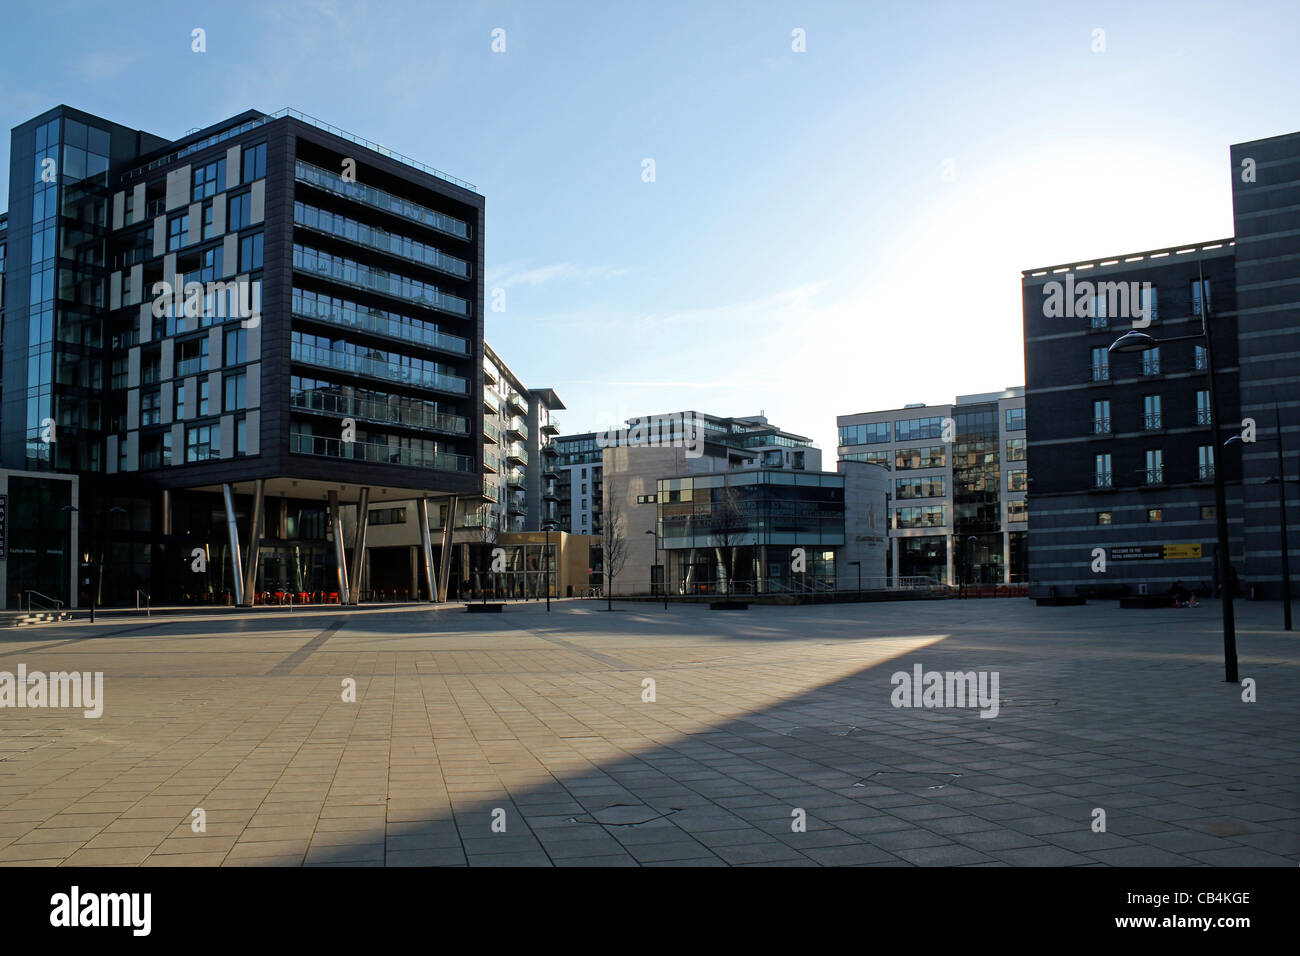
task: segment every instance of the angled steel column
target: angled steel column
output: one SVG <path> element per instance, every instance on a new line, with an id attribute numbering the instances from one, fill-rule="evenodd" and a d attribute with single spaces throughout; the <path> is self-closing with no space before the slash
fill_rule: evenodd
<path id="1" fill-rule="evenodd" d="M 365 553 L 364 553 L 368 519 L 369 487 L 362 487 L 358 505 L 351 571 L 351 595 L 354 603 L 359 603 L 360 597 Z"/>
<path id="2" fill-rule="evenodd" d="M 420 525 L 421 541 L 424 565 L 424 577 L 429 603 L 436 602 L 437 596 L 434 586 L 434 577 L 429 523 L 428 498 L 422 497 L 417 500 L 417 519 Z"/>
<path id="3" fill-rule="evenodd" d="M 235 605 L 244 606 L 244 589 L 242 575 L 243 570 L 237 522 L 233 500 L 232 489 L 230 483 L 223 483 L 222 488 L 231 551 L 232 575 L 232 583 L 234 591 Z"/>
<path id="4" fill-rule="evenodd" d="M 338 491 L 328 491 L 328 504 L 331 515 L 330 519 L 333 532 L 339 591 L 339 605 L 349 604 L 348 577 L 346 549 L 343 537 L 342 519 L 339 501 Z"/>
<path id="5" fill-rule="evenodd" d="M 448 500 L 448 506 L 447 519 L 443 528 L 440 559 L 438 575 L 438 602 L 445 602 L 447 597 L 451 560 L 451 552 L 453 532 L 457 515 L 458 501 L 458 496 L 451 496 Z"/>
<path id="6" fill-rule="evenodd" d="M 254 603 L 256 594 L 257 573 L 259 561 L 264 507 L 264 479 L 256 479 L 254 483 L 251 524 L 248 551 L 246 557 L 246 567 L 244 571 L 244 593 L 250 605 Z"/>

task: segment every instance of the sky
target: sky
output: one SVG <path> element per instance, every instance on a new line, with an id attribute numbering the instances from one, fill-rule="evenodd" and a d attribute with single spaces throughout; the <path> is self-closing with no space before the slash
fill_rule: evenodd
<path id="1" fill-rule="evenodd" d="M 170 139 L 249 109 L 293 107 L 473 183 L 486 200 L 486 288 L 505 309 L 486 313 L 486 339 L 527 386 L 557 389 L 565 433 L 601 428 L 635 415 L 692 409 L 719 415 L 757 415 L 815 440 L 833 469 L 836 416 L 1023 385 L 1020 273 L 1035 268 L 1231 236 L 1229 145 L 1300 130 L 1300 3 L 788 2 L 314 2 L 22 3 L 0 0 L 0 121 L 11 128 L 60 102 Z M 196 27 L 206 31 L 206 52 L 191 50 Z M 7 136 L 0 180 L 8 182 Z"/>

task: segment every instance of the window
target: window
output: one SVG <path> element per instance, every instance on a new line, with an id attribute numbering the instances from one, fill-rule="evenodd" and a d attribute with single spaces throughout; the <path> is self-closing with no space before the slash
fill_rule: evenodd
<path id="1" fill-rule="evenodd" d="M 637 496 L 637 503 L 639 504 L 656 503 L 657 499 L 656 495 L 653 494 L 649 495 L 641 495 Z"/>
<path id="2" fill-rule="evenodd" d="M 1157 290 L 1154 286 L 1144 283 L 1141 289 L 1139 301 L 1140 305 L 1141 317 L 1148 322 L 1155 322 L 1158 318 L 1158 303 Z"/>
<path id="3" fill-rule="evenodd" d="M 840 446 L 863 444 L 890 442 L 890 423 L 886 422 L 844 426 L 839 427 Z"/>
<path id="4" fill-rule="evenodd" d="M 194 168 L 192 174 L 193 180 L 192 201 L 199 201 L 215 195 L 224 186 L 226 161 L 224 157 L 216 161 Z"/>
<path id="5" fill-rule="evenodd" d="M 249 225 L 251 218 L 251 194 L 245 193 L 228 198 L 228 212 L 226 226 L 227 232 L 234 232 Z"/>
<path id="6" fill-rule="evenodd" d="M 1204 389 L 1196 391 L 1196 423 L 1199 425 L 1208 425 L 1211 423 L 1210 394 L 1208 389 Z"/>
<path id="7" fill-rule="evenodd" d="M 1093 404 L 1093 434 L 1109 434 L 1111 430 L 1110 400 L 1095 400 Z"/>
<path id="8" fill-rule="evenodd" d="M 369 509 L 369 523 L 377 525 L 407 524 L 408 514 L 406 507 L 393 507 L 395 508 L 375 509 Z M 445 523 L 445 513 L 442 519 Z"/>
<path id="9" fill-rule="evenodd" d="M 1092 381 L 1106 381 L 1110 379 L 1109 370 L 1109 354 L 1106 348 L 1102 347 L 1096 347 L 1091 350 L 1092 360 Z"/>
<path id="10" fill-rule="evenodd" d="M 242 364 L 248 362 L 247 351 L 247 329 L 240 328 L 226 331 L 224 340 L 223 357 L 223 365 L 228 367 L 234 365 Z"/>
<path id="11" fill-rule="evenodd" d="M 895 468 L 901 470 L 946 467 L 946 448 L 942 445 L 934 445 L 905 449 L 896 449 L 894 454 L 895 460 Z"/>
<path id="12" fill-rule="evenodd" d="M 1023 430 L 1025 427 L 1025 410 L 1023 407 L 1006 409 L 1005 416 L 1006 426 L 1006 430 Z"/>
<path id="13" fill-rule="evenodd" d="M 1093 294 L 1090 299 L 1090 307 L 1089 312 L 1091 329 L 1104 329 L 1108 327 L 1108 315 L 1107 300 L 1105 294 Z"/>
<path id="14" fill-rule="evenodd" d="M 243 149 L 243 177 L 242 182 L 247 183 L 265 177 L 266 157 L 266 143 L 264 142 Z"/>
<path id="15" fill-rule="evenodd" d="M 874 464 L 889 470 L 891 467 L 892 453 L 888 451 L 871 451 L 850 453 L 841 455 L 840 459 L 846 461 L 860 461 Z"/>
<path id="16" fill-rule="evenodd" d="M 1155 375 L 1160 374 L 1160 351 L 1159 347 L 1154 347 L 1142 351 L 1142 375 Z"/>
<path id="17" fill-rule="evenodd" d="M 1027 440 L 1024 438 L 1014 438 L 1006 440 L 1006 460 L 1011 461 L 1022 461 L 1027 459 Z"/>
<path id="18" fill-rule="evenodd" d="M 1096 525 L 1111 525 L 1113 522 L 1112 512 L 1108 511 L 1100 511 L 1096 513 Z"/>
<path id="19" fill-rule="evenodd" d="M 1028 503 L 1026 499 L 1016 499 L 1007 501 L 1007 518 L 1008 522 L 1022 522 L 1028 520 Z"/>
<path id="20" fill-rule="evenodd" d="M 1195 347 L 1195 357 L 1194 364 L 1196 370 L 1206 370 L 1208 363 L 1208 356 L 1205 347 L 1199 345 Z"/>
<path id="21" fill-rule="evenodd" d="M 210 201 L 205 203 L 202 209 L 202 239 L 207 240 L 211 238 L 215 235 L 214 226 L 214 220 L 213 203 Z"/>
<path id="22" fill-rule="evenodd" d="M 205 461 L 219 457 L 219 427 L 215 425 L 190 426 L 186 430 L 186 462 L 192 462 Z"/>
<path id="23" fill-rule="evenodd" d="M 1164 481 L 1163 468 L 1163 454 L 1161 449 L 1148 449 L 1145 453 L 1145 479 L 1147 484 L 1160 484 Z"/>
<path id="24" fill-rule="evenodd" d="M 1201 505 L 1199 511 L 1201 521 L 1202 520 L 1214 520 L 1216 516 L 1215 506 L 1211 505 Z"/>
<path id="25" fill-rule="evenodd" d="M 185 406 L 185 386 L 182 384 L 176 384 L 174 391 L 174 420 L 182 420 L 185 416 L 184 412 Z"/>
<path id="26" fill-rule="evenodd" d="M 132 190 L 125 195 L 124 215 L 124 225 L 132 225 L 135 221 L 134 194 Z"/>
<path id="27" fill-rule="evenodd" d="M 1202 314 L 1202 300 L 1208 310 L 1212 310 L 1212 297 L 1210 280 L 1206 278 L 1191 281 L 1192 314 L 1198 316 Z"/>
<path id="28" fill-rule="evenodd" d="M 210 340 L 206 333 L 199 338 L 177 343 L 176 350 L 176 367 L 175 376 L 179 378 L 197 374 L 208 370 L 208 364 Z"/>
<path id="29" fill-rule="evenodd" d="M 140 426 L 155 425 L 161 423 L 161 394 L 159 389 L 141 393 Z"/>
<path id="30" fill-rule="evenodd" d="M 581 500 L 581 508 L 585 510 L 588 506 L 586 497 Z"/>
<path id="31" fill-rule="evenodd" d="M 1157 430 L 1162 428 L 1161 399 L 1159 395 L 1145 395 L 1143 399 L 1144 423 L 1144 430 Z"/>
<path id="32" fill-rule="evenodd" d="M 1027 491 L 1027 473 L 1025 469 L 1012 469 L 1008 471 L 1008 491 Z"/>
<path id="33" fill-rule="evenodd" d="M 240 372 L 235 374 L 226 375 L 223 384 L 224 391 L 223 404 L 223 411 L 230 412 L 246 409 L 246 373 Z"/>
<path id="34" fill-rule="evenodd" d="M 936 527 L 947 526 L 947 508 L 939 505 L 927 505 L 925 506 L 901 507 L 894 510 L 895 528 Z"/>
<path id="35" fill-rule="evenodd" d="M 946 478 L 942 476 L 925 476 L 927 477 L 904 478 L 897 479 L 895 483 L 895 498 L 900 499 L 935 497 L 944 497 L 947 493 L 947 485 Z"/>
<path id="36" fill-rule="evenodd" d="M 1213 446 L 1207 445 L 1198 446 L 1198 480 L 1209 480 L 1214 478 L 1214 467 Z"/>
<path id="37" fill-rule="evenodd" d="M 187 213 L 174 216 L 168 221 L 168 251 L 177 251 L 189 243 L 189 217 Z"/>
<path id="38" fill-rule="evenodd" d="M 895 423 L 895 435 L 897 441 L 902 442 L 930 438 L 941 438 L 944 419 L 940 417 L 929 417 L 916 419 L 902 420 Z"/>
<path id="39" fill-rule="evenodd" d="M 210 382 L 206 377 L 198 382 L 198 406 L 197 415 L 201 416 L 208 415 Z"/>
<path id="40" fill-rule="evenodd" d="M 1159 508 L 1147 509 L 1147 522 L 1159 522 L 1163 521 L 1163 509 Z"/>
<path id="41" fill-rule="evenodd" d="M 201 253 L 200 258 L 199 281 L 206 283 L 221 279 L 223 272 L 223 258 L 224 248 L 219 245 Z"/>
<path id="42" fill-rule="evenodd" d="M 587 476 L 587 468 L 582 466 L 581 471 L 581 477 L 585 479 Z"/>
<path id="43" fill-rule="evenodd" d="M 1112 487 L 1112 466 L 1110 454 L 1100 454 L 1095 456 L 1095 472 L 1094 477 L 1095 487 L 1100 488 L 1107 488 Z"/>
<path id="44" fill-rule="evenodd" d="M 587 492 L 587 484 L 582 482 L 581 487 L 581 494 L 586 494 Z"/>
<path id="45" fill-rule="evenodd" d="M 263 245 L 264 235 L 261 231 L 241 238 L 240 243 L 239 270 L 243 272 L 247 272 L 262 268 L 263 262 Z"/>

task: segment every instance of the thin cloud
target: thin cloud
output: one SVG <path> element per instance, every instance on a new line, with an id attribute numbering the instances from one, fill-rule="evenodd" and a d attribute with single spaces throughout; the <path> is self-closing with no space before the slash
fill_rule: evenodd
<path id="1" fill-rule="evenodd" d="M 536 286 L 549 282 L 600 279 L 615 279 L 627 274 L 629 270 L 602 266 L 580 266 L 570 263 L 560 263 L 532 268 L 525 268 L 520 264 L 512 263 L 489 270 L 486 275 L 486 280 L 495 286 L 506 288 L 519 285 Z"/>

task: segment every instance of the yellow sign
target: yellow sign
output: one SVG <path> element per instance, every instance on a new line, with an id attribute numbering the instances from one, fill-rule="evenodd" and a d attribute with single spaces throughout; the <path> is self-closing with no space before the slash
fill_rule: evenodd
<path id="1" fill-rule="evenodd" d="M 1175 560 L 1198 559 L 1202 557 L 1202 543 L 1194 544 L 1167 544 L 1163 546 L 1164 553 L 1162 558 Z"/>

